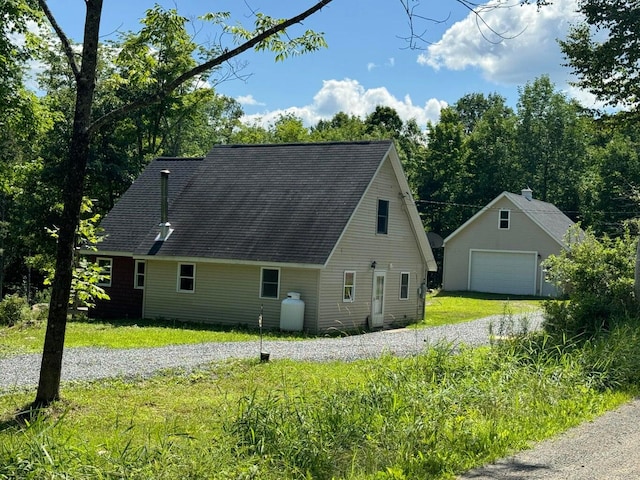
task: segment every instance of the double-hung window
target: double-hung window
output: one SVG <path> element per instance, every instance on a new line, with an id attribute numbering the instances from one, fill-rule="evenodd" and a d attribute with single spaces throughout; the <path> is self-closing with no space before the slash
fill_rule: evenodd
<path id="1" fill-rule="evenodd" d="M 502 209 L 500 210 L 499 211 L 499 217 L 498 228 L 501 230 L 508 230 L 510 227 L 510 210 Z"/>
<path id="2" fill-rule="evenodd" d="M 103 287 L 110 287 L 112 283 L 112 271 L 113 259 L 111 258 L 99 257 L 96 261 L 98 267 L 102 269 L 100 274 L 100 278 L 97 285 Z"/>
<path id="3" fill-rule="evenodd" d="M 177 291 L 181 293 L 195 293 L 195 278 L 196 268 L 195 264 L 191 263 L 180 263 L 178 266 L 178 270 Z"/>
<path id="4" fill-rule="evenodd" d="M 399 296 L 400 300 L 408 300 L 409 298 L 409 285 L 410 273 L 408 272 L 402 272 L 400 275 L 400 294 Z"/>
<path id="5" fill-rule="evenodd" d="M 377 234 L 388 234 L 389 210 L 389 201 L 380 199 L 378 200 L 377 219 Z"/>
<path id="6" fill-rule="evenodd" d="M 261 268 L 261 277 L 260 298 L 266 298 L 279 299 L 279 293 L 280 270 L 276 268 Z"/>
<path id="7" fill-rule="evenodd" d="M 145 260 L 135 260 L 134 283 L 134 289 L 144 289 L 145 284 L 146 264 Z"/>
<path id="8" fill-rule="evenodd" d="M 343 278 L 343 302 L 353 302 L 355 299 L 355 289 L 356 271 L 345 271 Z"/>

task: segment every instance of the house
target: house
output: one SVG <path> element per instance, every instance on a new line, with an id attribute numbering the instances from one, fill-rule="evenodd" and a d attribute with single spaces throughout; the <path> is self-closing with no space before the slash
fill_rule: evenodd
<path id="1" fill-rule="evenodd" d="M 552 204 L 534 199 L 532 191 L 527 188 L 520 195 L 504 191 L 444 240 L 443 289 L 450 291 L 472 291 L 518 295 L 555 296 L 557 292 L 554 286 L 546 281 L 540 264 L 551 254 L 559 254 L 564 247 L 565 233 L 575 223 Z"/>
<path id="2" fill-rule="evenodd" d="M 101 222 L 107 238 L 97 246 L 96 261 L 110 271 L 111 277 L 104 287 L 112 300 L 98 303 L 91 315 L 104 318 L 159 318 L 232 325 L 257 325 L 260 312 L 266 328 L 279 328 L 282 302 L 294 291 L 304 303 L 302 329 L 316 334 L 333 329 L 378 328 L 423 317 L 423 284 L 428 271 L 436 271 L 436 264 L 392 141 L 349 142 L 266 145 L 219 145 L 202 159 L 162 158 L 154 159 Z"/>

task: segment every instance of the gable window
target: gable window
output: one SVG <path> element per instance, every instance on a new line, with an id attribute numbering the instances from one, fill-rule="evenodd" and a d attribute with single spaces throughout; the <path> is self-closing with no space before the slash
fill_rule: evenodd
<path id="1" fill-rule="evenodd" d="M 409 285 L 410 273 L 408 272 L 402 272 L 400 275 L 400 294 L 399 296 L 400 300 L 408 300 L 409 296 Z"/>
<path id="2" fill-rule="evenodd" d="M 272 298 L 276 299 L 279 298 L 279 284 L 280 270 L 272 268 L 261 268 L 261 283 L 260 298 Z"/>
<path id="3" fill-rule="evenodd" d="M 100 257 L 96 259 L 97 266 L 102 269 L 102 273 L 100 274 L 100 278 L 97 284 L 99 286 L 106 287 L 110 287 L 112 283 L 111 281 L 112 273 L 112 266 L 113 258 L 100 258 Z"/>
<path id="4" fill-rule="evenodd" d="M 178 266 L 178 278 L 177 291 L 184 293 L 195 293 L 195 264 L 189 263 L 180 263 Z"/>
<path id="5" fill-rule="evenodd" d="M 498 227 L 502 230 L 506 230 L 510 228 L 510 210 L 500 210 L 499 213 L 499 222 Z"/>
<path id="6" fill-rule="evenodd" d="M 143 289 L 145 285 L 146 261 L 137 260 L 135 261 L 134 282 L 134 289 Z"/>
<path id="7" fill-rule="evenodd" d="M 377 234 L 388 234 L 389 206 L 389 201 L 378 199 L 377 222 Z"/>
<path id="8" fill-rule="evenodd" d="M 343 302 L 353 302 L 355 299 L 355 287 L 356 271 L 345 271 L 343 279 Z"/>

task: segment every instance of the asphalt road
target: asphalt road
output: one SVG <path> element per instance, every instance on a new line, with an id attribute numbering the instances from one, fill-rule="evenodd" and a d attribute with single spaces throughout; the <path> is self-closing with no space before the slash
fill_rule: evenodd
<path id="1" fill-rule="evenodd" d="M 532 449 L 524 451 L 481 468 L 470 471 L 459 477 L 460 480 L 533 479 L 558 480 L 633 480 L 640 479 L 640 399 L 636 399 L 616 410 L 608 412 L 593 421 L 584 423 L 554 438 L 534 445 Z"/>

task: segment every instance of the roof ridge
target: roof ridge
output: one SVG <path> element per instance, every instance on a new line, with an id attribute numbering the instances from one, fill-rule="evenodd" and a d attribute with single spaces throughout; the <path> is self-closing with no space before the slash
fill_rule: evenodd
<path id="1" fill-rule="evenodd" d="M 154 161 L 202 161 L 206 158 L 204 157 L 166 157 L 160 156 L 162 157 L 157 157 L 152 160 Z"/>
<path id="2" fill-rule="evenodd" d="M 341 145 L 364 145 L 385 144 L 389 144 L 394 140 L 388 139 L 384 140 L 357 140 L 351 141 L 305 142 L 275 143 L 240 144 L 222 144 L 214 145 L 212 149 L 225 148 L 238 148 L 275 147 L 302 146 L 318 146 Z"/>

